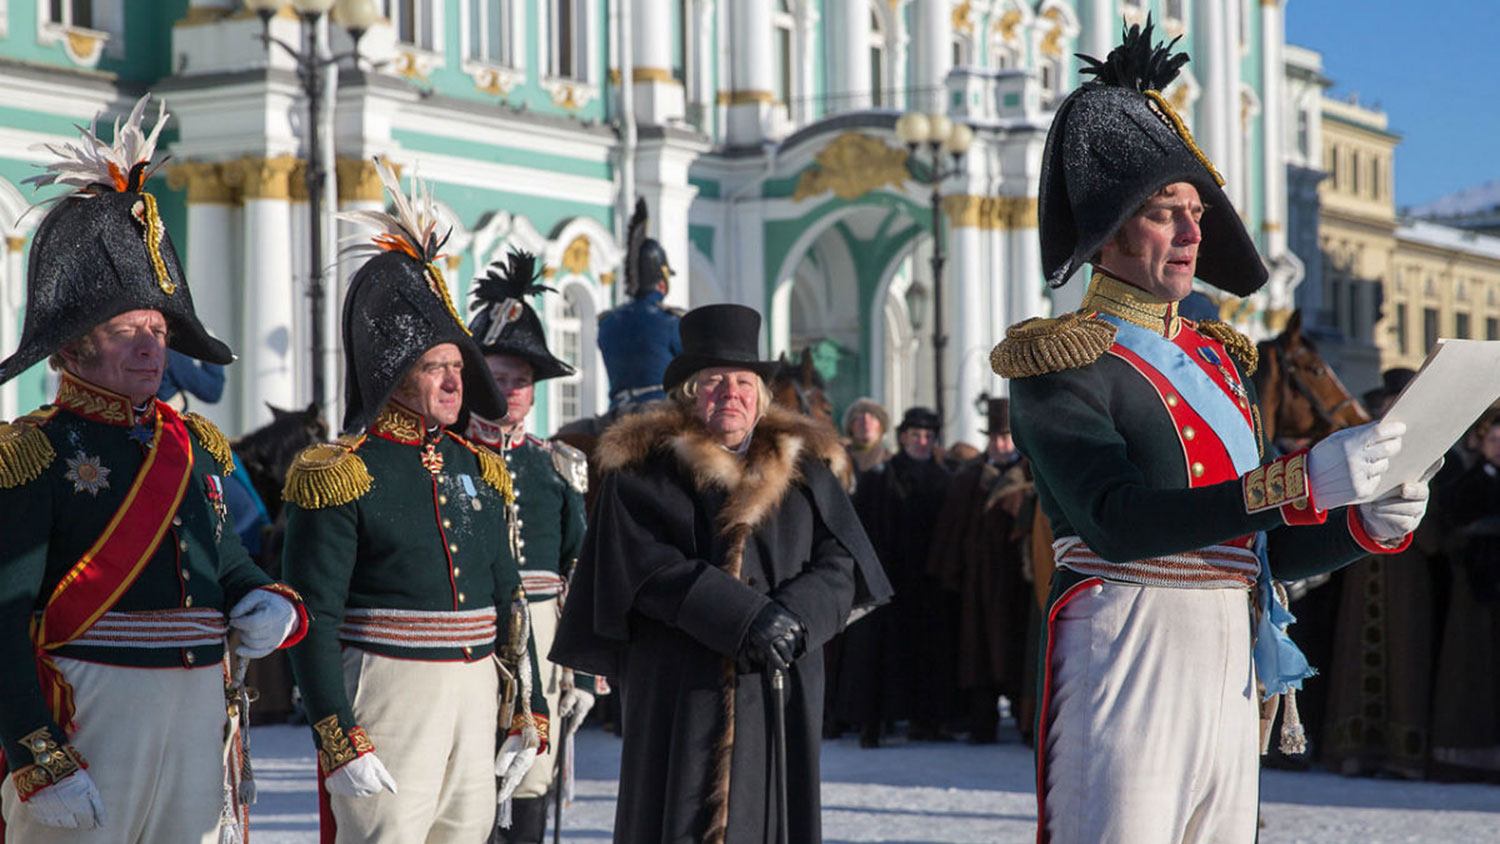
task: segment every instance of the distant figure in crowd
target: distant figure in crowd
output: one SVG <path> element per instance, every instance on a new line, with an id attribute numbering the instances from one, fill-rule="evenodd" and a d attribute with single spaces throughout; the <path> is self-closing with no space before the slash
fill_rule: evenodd
<path id="1" fill-rule="evenodd" d="M 889 428 L 889 415 L 884 407 L 871 398 L 863 397 L 853 402 L 844 412 L 841 429 L 848 440 L 847 449 L 857 475 L 866 472 L 888 459 L 892 454 L 883 440 Z"/>
<path id="2" fill-rule="evenodd" d="M 681 312 L 664 304 L 674 272 L 660 243 L 647 236 L 648 215 L 644 199 L 639 199 L 628 227 L 625 290 L 631 301 L 603 313 L 599 319 L 597 344 L 604 360 L 610 386 L 610 409 L 619 410 L 666 398 L 662 380 L 666 365 L 683 350 L 677 328 Z"/>

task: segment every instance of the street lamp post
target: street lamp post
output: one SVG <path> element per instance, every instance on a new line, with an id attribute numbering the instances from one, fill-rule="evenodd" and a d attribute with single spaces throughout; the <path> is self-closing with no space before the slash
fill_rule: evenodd
<path id="1" fill-rule="evenodd" d="M 378 18 L 379 12 L 372 0 L 292 0 L 291 6 L 300 19 L 303 39 L 301 51 L 269 33 L 270 21 L 284 4 L 283 0 L 244 0 L 245 7 L 258 15 L 262 23 L 261 39 L 268 45 L 276 44 L 295 61 L 297 78 L 307 102 L 308 122 L 306 127 L 305 178 L 309 204 L 310 234 L 309 246 L 310 264 L 308 287 L 312 359 L 312 399 L 320 408 L 325 405 L 323 320 L 325 293 L 323 274 L 322 211 L 323 191 L 327 176 L 322 157 L 320 106 L 323 93 L 323 69 L 349 58 L 359 62 L 358 43 L 365 32 Z M 332 9 L 334 19 L 348 30 L 356 46 L 351 51 L 320 57 L 317 50 L 317 32 L 320 19 Z"/>
<path id="2" fill-rule="evenodd" d="M 895 126 L 895 134 L 908 148 L 910 161 L 917 165 L 908 167 L 912 179 L 930 188 L 932 249 L 931 253 L 934 380 L 935 409 L 941 425 L 945 423 L 943 388 L 943 354 L 947 339 L 944 329 L 944 315 L 942 273 L 946 258 L 941 232 L 941 185 L 944 180 L 962 171 L 961 161 L 972 143 L 973 131 L 966 124 L 952 122 L 946 115 L 910 112 L 898 119 Z M 929 159 L 923 167 L 917 153 L 925 147 Z"/>

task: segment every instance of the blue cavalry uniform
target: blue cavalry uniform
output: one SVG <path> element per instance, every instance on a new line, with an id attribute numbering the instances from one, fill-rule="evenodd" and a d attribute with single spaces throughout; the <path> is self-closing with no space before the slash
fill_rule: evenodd
<path id="1" fill-rule="evenodd" d="M 663 293 L 653 290 L 641 297 L 602 314 L 598 326 L 598 346 L 603 356 L 610 383 L 610 403 L 612 408 L 629 403 L 665 398 L 661 385 L 662 375 L 669 361 L 682 351 L 677 329 L 680 312 L 663 304 Z"/>

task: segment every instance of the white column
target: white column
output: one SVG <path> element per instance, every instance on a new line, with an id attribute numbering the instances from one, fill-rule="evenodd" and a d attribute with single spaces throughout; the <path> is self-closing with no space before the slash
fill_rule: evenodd
<path id="1" fill-rule="evenodd" d="M 290 155 L 273 158 L 245 158 L 226 165 L 233 183 L 241 189 L 243 200 L 241 232 L 244 276 L 240 357 L 245 368 L 239 374 L 240 411 L 239 430 L 249 431 L 271 420 L 267 402 L 287 409 L 299 406 L 299 369 L 311 367 L 310 350 L 302 348 L 306 338 L 297 336 L 295 309 L 306 305 L 304 271 L 295 268 L 291 243 L 293 239 L 292 208 L 289 186 L 296 162 Z"/>
<path id="2" fill-rule="evenodd" d="M 688 222 L 689 208 L 698 191 L 688 183 L 688 167 L 703 150 L 697 147 L 684 146 L 663 138 L 653 138 L 640 144 L 636 155 L 637 189 L 646 202 L 650 213 L 650 235 L 661 243 L 676 274 L 666 299 L 672 306 L 687 307 L 690 299 Z"/>
<path id="3" fill-rule="evenodd" d="M 952 4 L 947 0 L 914 0 L 917 6 L 915 19 L 917 31 L 914 63 L 915 101 L 908 104 L 908 109 L 946 112 L 946 77 L 952 63 Z"/>
<path id="4" fill-rule="evenodd" d="M 1263 176 L 1265 249 L 1266 256 L 1277 263 L 1288 252 L 1287 231 L 1287 188 L 1288 174 L 1284 122 L 1290 107 L 1286 100 L 1283 13 L 1280 2 L 1274 0 L 1261 4 L 1263 49 L 1262 64 L 1262 113 L 1265 163 Z M 1293 287 L 1299 280 L 1279 274 L 1277 289 L 1269 290 L 1272 306 L 1291 307 L 1294 297 Z"/>
<path id="5" fill-rule="evenodd" d="M 1233 90 L 1230 67 L 1231 58 L 1228 29 L 1227 11 L 1222 0 L 1195 0 L 1192 59 L 1202 67 L 1202 95 L 1200 99 L 1196 124 L 1195 139 L 1209 159 L 1229 179 L 1230 173 L 1232 134 L 1236 130 L 1234 116 L 1237 112 L 1237 92 Z M 1238 55 L 1238 46 L 1233 45 L 1234 55 Z M 1235 186 L 1227 185 L 1228 190 L 1234 190 Z"/>
<path id="6" fill-rule="evenodd" d="M 1114 0 L 1087 0 L 1087 25 L 1080 44 L 1084 53 L 1100 60 L 1104 59 L 1117 42 L 1120 24 L 1120 17 L 1114 13 Z"/>
<path id="7" fill-rule="evenodd" d="M 832 72 L 828 87 L 834 98 L 830 104 L 831 110 L 840 111 L 868 108 L 872 101 L 870 93 L 882 81 L 871 79 L 869 54 L 871 33 L 870 22 L 870 9 L 868 0 L 837 0 L 831 7 L 829 26 L 831 38 L 826 39 L 833 48 Z"/>
<path id="8" fill-rule="evenodd" d="M 793 75 L 793 100 L 789 105 L 788 114 L 797 128 L 817 119 L 819 103 L 815 100 L 814 78 L 820 55 L 826 48 L 826 39 L 815 40 L 813 35 L 817 30 L 820 17 L 816 3 L 804 2 L 795 8 L 794 55 L 797 67 Z"/>
<path id="9" fill-rule="evenodd" d="M 185 274 L 193 292 L 195 307 L 200 320 L 211 333 L 228 343 L 240 359 L 225 369 L 227 383 L 235 384 L 248 378 L 239 328 L 238 303 L 244 289 L 231 226 L 237 212 L 230 204 L 219 202 L 188 202 L 188 235 Z M 212 404 L 195 402 L 194 409 L 233 435 L 246 433 L 238 428 L 241 408 L 239 391 L 227 389 L 220 402 Z"/>
<path id="10" fill-rule="evenodd" d="M 944 305 L 948 344 L 945 350 L 943 382 L 945 410 L 944 445 L 962 441 L 975 445 L 984 421 L 973 406 L 977 395 L 990 389 L 991 373 L 988 362 L 993 330 L 986 320 L 986 301 L 994 292 L 986 281 L 984 270 L 986 253 L 984 231 L 976 225 L 953 226 L 949 220 Z"/>
<path id="11" fill-rule="evenodd" d="M 641 124 L 658 125 L 684 117 L 684 88 L 672 72 L 673 25 L 674 3 L 669 0 L 633 0 L 633 32 L 634 64 L 630 71 L 637 118 Z M 691 26 L 691 21 L 682 21 L 683 26 Z"/>
<path id="12" fill-rule="evenodd" d="M 758 145 L 765 136 L 775 95 L 775 70 L 773 59 L 771 0 L 737 0 L 730 4 L 731 24 L 732 64 L 729 90 L 720 92 L 727 104 L 726 137 L 731 146 Z"/>

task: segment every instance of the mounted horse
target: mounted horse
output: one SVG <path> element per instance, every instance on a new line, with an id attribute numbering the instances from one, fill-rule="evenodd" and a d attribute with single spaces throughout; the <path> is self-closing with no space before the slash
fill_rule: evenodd
<path id="1" fill-rule="evenodd" d="M 1335 431 L 1369 422 L 1371 417 L 1364 407 L 1344 386 L 1332 369 L 1321 357 L 1314 342 L 1302 332 L 1302 317 L 1300 309 L 1293 313 L 1284 330 L 1272 340 L 1257 343 L 1260 364 L 1252 377 L 1259 396 L 1259 404 L 1266 439 L 1306 439 L 1315 442 Z"/>

